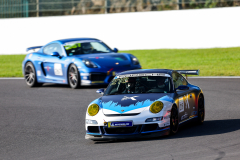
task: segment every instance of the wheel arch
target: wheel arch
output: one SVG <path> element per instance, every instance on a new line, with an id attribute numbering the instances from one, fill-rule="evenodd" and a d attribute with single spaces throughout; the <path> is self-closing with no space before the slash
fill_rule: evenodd
<path id="1" fill-rule="evenodd" d="M 205 108 L 205 101 L 204 94 L 201 92 L 198 94 L 197 101 L 198 102 L 200 96 L 201 96 L 203 97 L 204 105 Z M 198 104 L 198 103 L 197 102 L 197 104 Z"/>

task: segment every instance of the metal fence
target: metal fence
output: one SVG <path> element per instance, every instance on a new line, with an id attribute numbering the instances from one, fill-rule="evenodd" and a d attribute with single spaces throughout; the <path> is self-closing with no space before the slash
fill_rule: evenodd
<path id="1" fill-rule="evenodd" d="M 123 12 L 132 12 L 155 11 L 168 10 L 191 9 L 210 8 L 221 7 L 240 6 L 240 0 L 0 0 L 0 18 L 5 18 L 28 17 L 50 16 L 71 15 L 94 14 L 118 13 Z"/>

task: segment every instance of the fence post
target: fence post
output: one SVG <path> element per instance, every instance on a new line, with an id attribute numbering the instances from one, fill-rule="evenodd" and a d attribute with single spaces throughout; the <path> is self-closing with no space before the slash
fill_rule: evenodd
<path id="1" fill-rule="evenodd" d="M 36 17 L 39 17 L 39 0 L 36 0 Z"/>
<path id="2" fill-rule="evenodd" d="M 107 8 L 108 10 L 107 6 L 108 8 L 107 4 L 108 6 L 107 1 L 107 0 L 105 0 L 105 14 L 107 14 Z"/>

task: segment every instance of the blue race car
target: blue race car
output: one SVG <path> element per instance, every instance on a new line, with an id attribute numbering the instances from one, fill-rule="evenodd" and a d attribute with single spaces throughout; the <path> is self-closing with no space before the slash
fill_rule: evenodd
<path id="1" fill-rule="evenodd" d="M 53 41 L 49 43 L 44 46 L 39 46 L 27 48 L 27 51 L 31 50 L 40 49 L 36 52 L 32 52 L 27 55 L 22 63 L 22 69 L 25 80 L 27 85 L 31 87 L 43 85 L 41 84 L 45 83 L 50 83 L 69 84 L 71 88 L 77 88 L 84 85 L 104 85 L 108 84 L 117 73 L 128 70 L 139 69 L 142 67 L 136 57 L 128 53 L 117 53 L 118 51 L 115 47 L 113 50 L 100 40 L 91 38 L 75 38 L 73 39 L 66 39 Z"/>
<path id="2" fill-rule="evenodd" d="M 106 90 L 100 89 L 96 92 L 103 94 L 103 96 L 91 102 L 88 107 L 86 113 L 86 120 L 85 125 L 86 133 L 85 138 L 92 140 L 108 140 L 134 138 L 159 137 L 163 135 L 176 134 L 180 125 L 186 122 L 195 120 L 196 123 L 201 124 L 204 122 L 205 112 L 205 103 L 203 91 L 197 86 L 190 84 L 181 74 L 199 75 L 199 70 L 177 70 L 155 69 L 148 69 L 146 70 L 135 70 L 123 72 L 117 75 L 108 86 Z"/>

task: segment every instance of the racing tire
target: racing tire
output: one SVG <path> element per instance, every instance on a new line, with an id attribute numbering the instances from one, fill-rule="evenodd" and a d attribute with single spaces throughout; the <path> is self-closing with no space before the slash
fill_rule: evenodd
<path id="1" fill-rule="evenodd" d="M 71 64 L 68 71 L 68 78 L 69 86 L 73 89 L 80 88 L 80 82 L 81 78 L 80 80 L 80 75 L 77 68 L 75 64 Z"/>
<path id="2" fill-rule="evenodd" d="M 35 68 L 33 64 L 31 62 L 27 62 L 24 69 L 24 77 L 26 84 L 30 87 L 35 87 L 43 85 L 41 84 L 43 83 L 39 83 L 38 84 L 37 79 Z"/>
<path id="3" fill-rule="evenodd" d="M 176 106 L 174 105 L 172 108 L 171 112 L 170 125 L 170 135 L 173 135 L 177 133 L 179 128 L 179 120 L 178 116 L 179 118 L 178 114 L 178 110 Z"/>
<path id="4" fill-rule="evenodd" d="M 200 95 L 198 101 L 198 117 L 197 122 L 199 125 L 203 124 L 205 116 L 205 110 L 204 103 L 204 99 L 203 95 Z"/>

